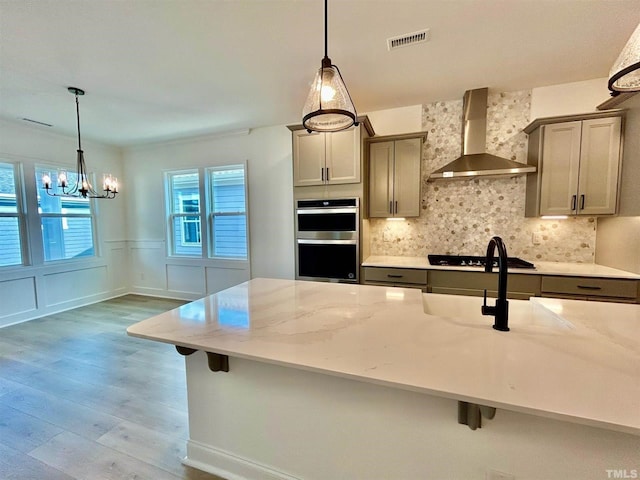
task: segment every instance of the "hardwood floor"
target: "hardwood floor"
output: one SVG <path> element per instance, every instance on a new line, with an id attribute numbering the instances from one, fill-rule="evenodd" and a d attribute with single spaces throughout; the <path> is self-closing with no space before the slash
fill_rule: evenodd
<path id="1" fill-rule="evenodd" d="M 188 430 L 184 360 L 172 346 L 126 336 L 125 330 L 128 325 L 182 305 L 181 301 L 129 295 L 89 306 L 0 329 L 0 478 L 4 480 L 139 479 L 162 480 L 222 480 L 218 477 L 182 465 Z"/>

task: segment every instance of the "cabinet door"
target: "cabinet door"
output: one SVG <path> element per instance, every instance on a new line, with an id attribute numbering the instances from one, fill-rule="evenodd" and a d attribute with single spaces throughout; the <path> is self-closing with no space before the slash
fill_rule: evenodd
<path id="1" fill-rule="evenodd" d="M 577 204 L 577 197 L 580 155 L 581 121 L 553 124 L 543 126 L 543 147 L 541 167 L 540 215 L 574 215 Z"/>
<path id="2" fill-rule="evenodd" d="M 370 176 L 369 193 L 370 197 L 369 202 L 369 213 L 370 217 L 381 217 L 383 218 L 392 216 L 392 197 L 393 179 L 392 175 L 393 161 L 394 142 L 391 141 L 387 142 L 371 143 L 369 146 L 369 162 Z"/>
<path id="3" fill-rule="evenodd" d="M 421 161 L 421 149 L 422 141 L 418 138 L 413 139 L 399 140 L 395 142 L 394 163 L 394 180 L 393 184 L 394 216 L 401 217 L 415 217 L 419 216 L 420 210 L 420 197 L 421 177 L 420 173 Z"/>
<path id="4" fill-rule="evenodd" d="M 320 185 L 324 184 L 325 152 L 325 134 L 315 132 L 309 133 L 305 130 L 298 130 L 293 133 L 294 186 L 299 186 Z"/>
<path id="5" fill-rule="evenodd" d="M 326 176 L 329 184 L 337 184 L 360 183 L 360 131 L 358 127 L 353 127 L 343 131 L 328 133 L 326 135 Z"/>
<path id="6" fill-rule="evenodd" d="M 619 178 L 621 121 L 621 117 L 583 120 L 580 165 L 578 188 L 578 214 L 590 215 L 614 214 L 616 210 L 618 178 Z"/>

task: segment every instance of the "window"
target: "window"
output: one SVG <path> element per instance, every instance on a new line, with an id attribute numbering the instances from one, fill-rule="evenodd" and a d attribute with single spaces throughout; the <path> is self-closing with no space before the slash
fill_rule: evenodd
<path id="1" fill-rule="evenodd" d="M 166 175 L 166 197 L 168 216 L 168 230 L 169 254 L 175 256 L 191 256 L 227 259 L 239 259 L 246 260 L 248 256 L 247 235 L 246 191 L 245 170 L 244 165 L 227 166 L 169 172 Z M 206 232 L 202 232 L 202 223 L 206 217 L 208 228 Z"/>
<path id="2" fill-rule="evenodd" d="M 41 220 L 44 255 L 45 262 L 66 259 L 95 256 L 94 239 L 94 226 L 92 208 L 90 199 L 71 197 L 55 197 L 48 195 L 40 180 L 45 173 L 49 174 L 52 169 L 45 167 L 36 167 L 36 181 L 38 197 L 38 210 Z M 70 183 L 75 182 L 76 173 L 67 172 Z M 53 188 L 54 193 L 62 193 L 54 181 Z"/>
<path id="3" fill-rule="evenodd" d="M 197 170 L 167 173 L 167 193 L 168 199 L 170 242 L 171 247 L 170 254 L 181 256 L 202 256 L 202 239 L 200 209 L 200 176 Z"/>
<path id="4" fill-rule="evenodd" d="M 18 181 L 19 177 L 16 173 L 16 166 L 8 163 L 0 163 L 0 246 L 0 266 L 19 265 L 23 264 L 23 243 L 21 234 L 23 230 L 23 217 L 20 199 L 18 193 Z"/>
<path id="5" fill-rule="evenodd" d="M 247 259 L 247 230 L 245 180 L 244 165 L 235 165 L 224 167 L 217 167 L 208 169 L 210 193 L 210 212 L 212 229 L 211 244 L 211 257 Z"/>

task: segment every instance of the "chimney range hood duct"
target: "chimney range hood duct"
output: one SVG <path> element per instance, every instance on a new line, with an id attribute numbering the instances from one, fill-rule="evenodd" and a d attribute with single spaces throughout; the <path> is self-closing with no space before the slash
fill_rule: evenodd
<path id="1" fill-rule="evenodd" d="M 469 178 L 483 176 L 513 176 L 536 171 L 536 167 L 486 153 L 487 108 L 488 88 L 465 91 L 463 102 L 463 129 L 462 133 L 463 147 L 462 156 L 431 173 L 429 180 L 456 178 Z"/>

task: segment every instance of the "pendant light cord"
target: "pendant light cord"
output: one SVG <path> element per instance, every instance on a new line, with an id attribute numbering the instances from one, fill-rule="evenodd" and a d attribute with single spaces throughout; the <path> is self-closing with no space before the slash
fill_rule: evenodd
<path id="1" fill-rule="evenodd" d="M 328 0 L 325 0 L 324 4 L 325 8 L 325 20 L 324 24 L 325 32 L 324 30 L 325 36 L 325 58 L 329 57 L 328 56 L 328 4 Z"/>
<path id="2" fill-rule="evenodd" d="M 76 91 L 75 96 L 76 104 L 77 116 L 77 120 L 78 140 L 78 150 L 82 150 L 81 145 L 80 126 L 79 109 L 79 105 L 78 94 Z"/>

